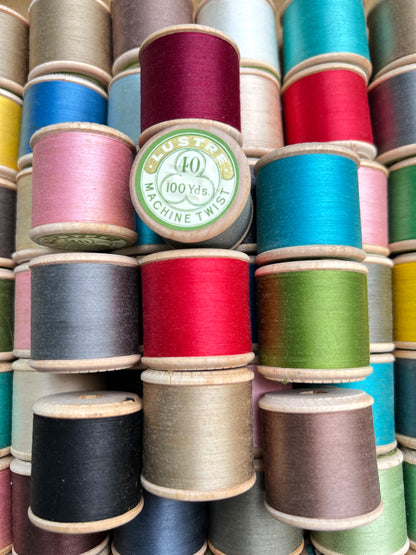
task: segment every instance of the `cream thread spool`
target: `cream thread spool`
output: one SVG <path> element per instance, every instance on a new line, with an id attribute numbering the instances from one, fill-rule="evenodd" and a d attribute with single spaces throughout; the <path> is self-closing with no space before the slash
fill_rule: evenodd
<path id="1" fill-rule="evenodd" d="M 0 49 L 3 54 L 0 61 L 0 87 L 11 91 L 19 96 L 23 96 L 23 88 L 27 79 L 28 63 L 28 38 L 29 28 L 27 20 L 18 13 L 13 5 L 11 9 L 1 4 L 0 9 L 0 34 L 1 40 Z"/>

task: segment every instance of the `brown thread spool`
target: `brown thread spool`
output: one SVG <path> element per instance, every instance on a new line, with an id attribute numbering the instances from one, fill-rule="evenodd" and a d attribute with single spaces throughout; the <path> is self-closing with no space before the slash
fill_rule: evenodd
<path id="1" fill-rule="evenodd" d="M 12 517 L 11 488 L 11 480 L 10 465 L 13 459 L 12 457 L 8 456 L 6 457 L 0 458 L 0 488 L 1 493 L 0 498 L 0 555 L 9 555 L 13 540 L 12 535 Z"/>
<path id="2" fill-rule="evenodd" d="M 145 418 L 144 439 L 144 455 L 142 485 L 154 495 L 186 501 L 205 501 L 235 496 L 249 489 L 255 481 L 255 474 L 253 470 L 251 381 L 254 374 L 246 368 L 232 370 L 196 372 L 178 372 L 170 373 L 148 370 L 142 374 Z"/>
<path id="3" fill-rule="evenodd" d="M 0 9 L 0 49 L 2 53 L 0 61 L 0 86 L 20 96 L 23 96 L 23 88 L 26 82 L 28 65 L 28 35 L 29 29 L 27 20 L 17 12 L 1 4 Z"/>
<path id="4" fill-rule="evenodd" d="M 29 65 L 29 72 L 28 81 L 40 75 L 63 72 L 77 73 L 95 79 L 105 86 L 109 83 L 111 76 L 111 22 L 110 9 L 102 0 L 61 0 L 58 4 L 53 0 L 33 0 L 30 6 Z"/>
<path id="5" fill-rule="evenodd" d="M 335 388 L 324 388 L 319 390 L 301 389 L 284 392 L 267 393 L 259 402 L 262 414 L 264 446 L 266 492 L 266 507 L 275 518 L 292 525 L 313 530 L 340 530 L 353 528 L 375 520 L 383 510 L 380 494 L 372 413 L 373 398 L 359 390 Z"/>

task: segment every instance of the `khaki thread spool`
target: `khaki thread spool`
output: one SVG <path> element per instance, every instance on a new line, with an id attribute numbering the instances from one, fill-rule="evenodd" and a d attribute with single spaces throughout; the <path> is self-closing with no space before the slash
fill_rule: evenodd
<path id="1" fill-rule="evenodd" d="M 31 308 L 30 304 L 31 296 L 31 276 L 28 263 L 17 266 L 14 270 L 15 280 L 14 315 L 13 355 L 18 358 L 30 359 L 30 340 Z"/>
<path id="2" fill-rule="evenodd" d="M 16 184 L 12 181 L 0 177 L 0 267 L 13 268 L 14 264 L 12 257 L 13 252 L 15 248 L 16 207 Z"/>
<path id="3" fill-rule="evenodd" d="M 144 436 L 144 452 L 142 482 L 144 488 L 155 495 L 186 501 L 206 501 L 234 496 L 248 490 L 255 481 L 255 474 L 253 470 L 251 381 L 254 374 L 246 368 L 220 371 L 188 372 L 175 372 L 171 373 L 147 370 L 142 374 L 145 421 Z"/>
<path id="4" fill-rule="evenodd" d="M 60 372 L 89 372 L 128 368 L 140 361 L 139 345 L 139 265 L 134 259 L 122 255 L 87 253 L 64 253 L 37 257 L 30 262 L 31 280 L 31 366 L 41 371 Z"/>
<path id="5" fill-rule="evenodd" d="M 0 269 L 0 361 L 6 361 L 13 360 L 13 341 L 14 319 L 14 295 L 15 277 L 13 271 L 6 269 Z"/>
<path id="6" fill-rule="evenodd" d="M 110 9 L 102 0 L 61 0 L 58 5 L 54 0 L 33 0 L 29 8 L 30 16 L 29 51 L 29 80 L 42 75 L 62 72 L 77 73 L 91 78 L 106 86 L 111 78 L 111 22 Z"/>
<path id="7" fill-rule="evenodd" d="M 259 402 L 262 414 L 264 447 L 266 497 L 266 507 L 275 518 L 290 525 L 313 530 L 345 530 L 372 522 L 382 513 L 383 505 L 381 500 L 376 458 L 376 452 L 371 405 L 374 400 L 363 391 L 330 387 L 316 390 L 304 389 L 267 393 Z"/>
<path id="8" fill-rule="evenodd" d="M 78 374 L 62 374 L 37 372 L 29 365 L 28 360 L 20 359 L 12 362 L 13 376 L 12 428 L 11 433 L 11 454 L 20 459 L 30 461 L 32 454 L 32 443 L 33 415 L 32 408 L 35 402 L 44 396 L 72 391 L 84 391 L 102 389 L 106 386 L 103 375 L 94 373 Z"/>
<path id="9" fill-rule="evenodd" d="M 345 382 L 360 380 L 370 373 L 367 286 L 367 268 L 359 263 L 336 260 L 318 260 L 314 261 L 287 262 L 263 266 L 256 271 L 258 310 L 257 314 L 259 351 L 258 370 L 267 378 L 282 381 L 318 383 Z"/>
<path id="10" fill-rule="evenodd" d="M 415 293 L 416 277 L 416 257 L 414 253 L 407 253 L 393 259 L 392 281 L 393 301 L 393 337 L 395 345 L 397 349 L 413 350 L 416 349 L 416 297 Z"/>
<path id="11" fill-rule="evenodd" d="M 15 182 L 18 166 L 17 166 L 19 142 L 22 108 L 22 100 L 14 94 L 4 89 L 0 89 L 0 176 Z"/>
<path id="12" fill-rule="evenodd" d="M 277 148 L 283 147 L 283 129 L 280 98 L 280 86 L 276 77 L 267 71 L 256 67 L 246 67 L 240 66 L 241 129 L 243 143 L 243 149 L 246 155 L 260 157 Z"/>
<path id="13" fill-rule="evenodd" d="M 12 545 L 13 538 L 12 535 L 12 514 L 11 491 L 11 482 L 10 465 L 13 459 L 12 457 L 8 456 L 0 458 L 0 527 L 0 555 L 9 555 Z"/>
<path id="14" fill-rule="evenodd" d="M 34 404 L 33 433 L 32 471 L 29 516 L 31 522 L 44 530 L 61 533 L 89 533 L 103 531 L 125 524 L 134 518 L 143 508 L 140 483 L 142 419 L 142 401 L 137 395 L 130 393 L 103 391 L 81 393 L 71 392 L 44 397 Z"/>
<path id="15" fill-rule="evenodd" d="M 1 39 L 0 48 L 2 54 L 0 62 L 0 86 L 5 89 L 9 90 L 19 96 L 23 96 L 23 88 L 26 82 L 28 67 L 28 38 L 29 28 L 27 20 L 16 11 L 1 4 L 0 9 L 0 35 Z"/>

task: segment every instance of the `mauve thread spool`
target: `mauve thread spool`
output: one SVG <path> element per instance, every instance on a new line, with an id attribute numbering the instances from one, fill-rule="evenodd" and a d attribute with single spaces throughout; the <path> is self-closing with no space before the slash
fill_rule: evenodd
<path id="1" fill-rule="evenodd" d="M 254 67 L 240 67 L 240 91 L 241 113 L 241 131 L 243 142 L 243 150 L 247 156 L 260 157 L 277 148 L 283 147 L 284 143 L 283 133 L 282 112 L 280 98 L 280 86 L 276 77 L 268 71 Z"/>
<path id="2" fill-rule="evenodd" d="M 145 0 L 112 0 L 112 25 L 113 47 L 113 74 L 115 75 L 138 61 L 139 47 L 149 35 L 165 27 L 181 24 L 193 23 L 193 7 L 192 0 L 160 0 L 149 3 Z"/>
<path id="3" fill-rule="evenodd" d="M 108 100 L 107 125 L 116 129 L 128 136 L 137 144 L 141 129 L 140 120 L 140 86 L 141 80 L 140 75 L 141 71 L 139 67 L 135 67 L 121 72 L 114 76 L 109 85 Z"/>
<path id="4" fill-rule="evenodd" d="M 266 495 L 266 507 L 273 516 L 285 523 L 313 530 L 345 530 L 366 524 L 376 519 L 383 511 L 377 468 L 375 441 L 371 406 L 374 399 L 360 390 L 332 388 L 306 389 L 268 393 L 259 401 L 262 417 L 264 448 Z"/>
<path id="5" fill-rule="evenodd" d="M 13 381 L 13 372 L 11 363 L 0 363 L 0 458 L 10 454 L 11 436 L 12 399 Z"/>
<path id="6" fill-rule="evenodd" d="M 41 371 L 64 372 L 86 372 L 130 368 L 140 360 L 139 349 L 139 265 L 134 259 L 114 254 L 79 253 L 65 253 L 37 257 L 30 262 L 31 273 L 31 366 Z"/>
<path id="7" fill-rule="evenodd" d="M 31 276 L 28 263 L 17 266 L 14 270 L 15 280 L 14 315 L 13 355 L 18 358 L 30 358 L 30 337 L 31 331 L 30 327 L 31 319 Z"/>
<path id="8" fill-rule="evenodd" d="M 12 510 L 11 487 L 11 480 L 10 465 L 13 458 L 9 456 L 0 458 L 0 555 L 9 555 L 12 545 L 13 538 L 12 533 Z"/>
<path id="9" fill-rule="evenodd" d="M 228 499 L 214 501 L 209 504 L 209 547 L 215 555 L 284 555 L 297 555 L 301 553 L 304 547 L 303 530 L 282 523 L 272 518 L 265 508 L 264 504 L 265 494 L 263 460 L 257 459 L 254 464 L 256 472 L 256 482 L 249 491 Z"/>
<path id="10" fill-rule="evenodd" d="M 143 363 L 149 367 L 161 370 L 195 370 L 237 367 L 249 363 L 253 358 L 250 330 L 249 277 L 248 256 L 241 252 L 216 249 L 186 249 L 174 251 L 165 251 L 144 257 L 141 261 L 142 277 L 144 346 Z"/>
<path id="11" fill-rule="evenodd" d="M 33 151 L 32 226 L 29 237 L 41 245 L 72 250 L 110 250 L 131 245 L 136 241 L 137 235 L 134 229 L 134 213 L 129 194 L 129 176 L 135 150 L 135 146 L 129 137 L 107 126 L 82 122 L 67 122 L 42 128 L 32 136 L 31 143 Z M 77 165 L 72 162 L 77 159 Z"/>
<path id="12" fill-rule="evenodd" d="M 141 220 L 156 233 L 163 237 L 172 247 L 203 247 L 233 249 L 239 245 L 249 230 L 252 220 L 252 203 L 250 195 L 250 171 L 247 159 L 239 144 L 216 122 L 189 120 L 159 133 L 148 141 L 140 150 L 133 164 L 130 177 L 130 193 L 133 204 Z"/>
<path id="13" fill-rule="evenodd" d="M 388 214 L 387 191 L 387 182 L 388 170 L 380 164 L 374 161 L 361 159 L 358 171 L 359 194 L 360 202 L 361 225 L 363 248 L 367 253 L 377 254 L 385 256 L 389 256 L 388 233 Z"/>
<path id="14" fill-rule="evenodd" d="M 0 89 L 0 176 L 9 180 L 15 181 L 18 167 L 17 165 L 22 108 L 22 100 L 14 94 L 4 89 Z"/>
<path id="15" fill-rule="evenodd" d="M 101 389 L 105 388 L 106 383 L 103 374 L 92 373 L 78 374 L 63 374 L 38 372 L 29 365 L 28 360 L 20 359 L 13 362 L 12 366 L 13 372 L 13 392 L 11 438 L 11 454 L 20 459 L 30 461 L 32 454 L 32 443 L 33 415 L 32 408 L 35 402 L 44 396 L 71 391 L 84 391 Z"/>
<path id="16" fill-rule="evenodd" d="M 328 142 L 342 145 L 355 151 L 360 157 L 372 160 L 376 157 L 377 150 L 374 144 L 369 105 L 367 95 L 367 81 L 365 73 L 359 68 L 350 64 L 334 63 L 327 63 L 318 65 L 304 70 L 296 74 L 285 82 L 282 88 L 282 100 L 285 141 L 287 145 L 310 142 Z"/>
<path id="17" fill-rule="evenodd" d="M 167 551 L 171 555 L 205 555 L 207 545 L 206 540 L 207 504 L 203 503 L 173 500 L 154 495 L 144 490 L 143 495 L 144 507 L 140 514 L 131 521 L 123 526 L 114 530 L 114 537 L 112 545 L 112 555 L 144 555 L 148 554 L 157 555 L 164 555 Z"/>
<path id="18" fill-rule="evenodd" d="M 14 279 L 15 277 L 13 271 L 6 269 L 0 269 L 0 361 L 6 361 L 13 360 L 13 341 L 14 319 Z"/>
<path id="19" fill-rule="evenodd" d="M 27 514 L 30 498 L 31 463 L 17 459 L 13 459 L 10 466 L 12 481 L 12 513 L 13 535 L 13 555 L 55 555 L 59 553 L 67 555 L 101 555 L 102 551 L 109 543 L 109 538 L 104 532 L 93 534 L 59 534 L 45 531 L 33 525 L 29 519 Z"/>
<path id="20" fill-rule="evenodd" d="M 89 77 L 106 86 L 111 78 L 111 21 L 110 8 L 102 0 L 61 0 L 58 6 L 54 0 L 33 0 L 30 5 L 29 62 L 29 80 L 42 75 L 62 72 L 75 73 Z"/>
<path id="21" fill-rule="evenodd" d="M 144 488 L 156 495 L 184 501 L 207 501 L 235 496 L 249 489 L 255 483 L 255 474 L 253 470 L 252 404 L 251 383 L 254 374 L 246 368 L 236 368 L 232 370 L 192 372 L 166 372 L 147 369 L 142 375 L 144 410 L 144 448 L 143 471 L 141 479 Z"/>
<path id="22" fill-rule="evenodd" d="M 12 257 L 15 247 L 16 212 L 16 184 L 12 181 L 0 177 L 0 267 L 12 268 L 14 264 Z"/>
<path id="23" fill-rule="evenodd" d="M 3 54 L 0 63 L 0 86 L 20 96 L 23 96 L 23 88 L 26 82 L 28 67 L 28 40 L 29 28 L 27 20 L 23 17 L 14 9 L 2 5 L 0 8 L 0 31 L 1 41 L 0 48 Z"/>
<path id="24" fill-rule="evenodd" d="M 168 27 L 154 33 L 147 38 L 140 47 L 139 60 L 141 71 L 141 124 L 142 132 L 139 138 L 139 146 L 143 145 L 147 140 L 158 132 L 184 120 L 195 119 L 214 121 L 227 133 L 233 136 L 237 141 L 241 142 L 240 81 L 239 50 L 237 46 L 229 36 L 213 28 L 195 24 Z M 175 91 L 182 91 L 179 95 Z"/>
<path id="25" fill-rule="evenodd" d="M 31 522 L 44 530 L 61 533 L 89 533 L 107 530 L 131 521 L 143 508 L 140 483 L 142 424 L 142 400 L 133 393 L 99 391 L 80 393 L 72 392 L 44 397 L 34 404 L 32 471 L 29 516 Z"/>
<path id="26" fill-rule="evenodd" d="M 413 408 L 416 401 L 415 397 L 416 385 L 416 351 L 395 350 L 394 355 L 395 355 L 394 372 L 395 408 L 395 418 L 396 438 L 400 445 L 406 446 L 411 449 L 416 449 L 416 420 Z"/>

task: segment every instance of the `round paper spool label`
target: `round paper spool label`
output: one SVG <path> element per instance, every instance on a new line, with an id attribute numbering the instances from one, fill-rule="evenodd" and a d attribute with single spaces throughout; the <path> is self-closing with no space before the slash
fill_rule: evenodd
<path id="1" fill-rule="evenodd" d="M 119 237 L 113 236 L 109 234 L 66 233 L 56 233 L 38 239 L 38 242 L 44 246 L 55 248 L 60 248 L 67 249 L 72 247 L 76 250 L 88 250 L 92 247 L 103 250 L 108 250 L 130 246 L 131 242 Z"/>
<path id="2" fill-rule="evenodd" d="M 163 236 L 163 229 L 185 232 L 191 232 L 211 226 L 227 213 L 234 201 L 238 191 L 239 175 L 238 161 L 230 146 L 220 137 L 205 130 L 193 129 L 180 129 L 165 134 L 154 142 L 143 147 L 135 175 L 135 187 L 140 210 L 158 225 L 158 230 Z"/>

